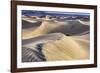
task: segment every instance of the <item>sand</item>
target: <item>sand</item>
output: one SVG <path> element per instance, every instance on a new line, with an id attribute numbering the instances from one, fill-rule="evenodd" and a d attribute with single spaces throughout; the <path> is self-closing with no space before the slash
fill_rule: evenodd
<path id="1" fill-rule="evenodd" d="M 52 43 L 48 43 L 44 45 L 43 50 L 44 53 L 48 61 L 59 60 L 73 60 L 88 59 L 89 57 L 89 53 L 88 55 L 89 51 L 90 50 L 86 50 L 88 49 L 88 45 L 89 45 L 88 41 L 80 40 L 74 40 L 73 38 L 65 36 L 64 36 L 59 40 L 53 41 Z"/>
<path id="2" fill-rule="evenodd" d="M 28 32 L 26 31 L 25 33 L 24 31 L 22 35 L 24 36 L 21 38 L 26 39 L 36 37 L 40 35 L 51 33 L 55 33 L 58 32 L 63 33 L 67 35 L 68 33 L 68 35 L 72 35 L 79 34 L 85 32 L 89 30 L 89 26 L 87 25 L 83 25 L 79 22 L 77 21 L 73 21 L 61 22 L 53 20 L 43 20 L 42 24 L 39 25 L 41 26 L 39 26 L 34 30 L 29 30 Z"/>
<path id="3" fill-rule="evenodd" d="M 32 27 L 31 29 L 29 28 L 23 31 L 24 33 L 22 34 L 23 42 L 24 43 L 23 46 L 29 48 L 36 50 L 39 50 L 35 48 L 37 44 L 38 44 L 42 43 L 43 45 L 42 50 L 45 57 L 47 61 L 51 61 L 66 60 L 78 60 L 89 59 L 89 41 L 88 36 L 89 38 L 89 33 L 83 34 L 85 35 L 80 35 L 80 33 L 83 33 L 89 31 L 89 25 L 84 25 L 77 21 L 60 22 L 59 21 L 51 20 L 47 19 L 49 20 L 43 20 L 43 22 L 38 26 L 34 29 Z M 62 32 L 60 31 L 64 29 L 61 27 L 65 27 L 66 25 L 66 30 L 63 31 L 65 32 Z M 72 36 L 67 36 L 66 33 L 71 33 L 71 35 Z M 72 32 L 73 32 L 75 33 L 72 34 Z M 60 37 L 58 36 L 61 35 Z M 59 28 L 59 32 L 58 30 Z M 74 34 L 76 35 L 73 35 Z"/>

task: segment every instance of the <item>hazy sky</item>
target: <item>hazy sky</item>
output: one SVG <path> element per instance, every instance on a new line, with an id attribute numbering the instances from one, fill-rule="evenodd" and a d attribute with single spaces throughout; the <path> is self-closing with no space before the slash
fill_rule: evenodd
<path id="1" fill-rule="evenodd" d="M 29 16 L 34 15 L 39 16 L 46 15 L 50 15 L 57 16 L 55 15 L 60 16 L 90 16 L 90 14 L 89 13 L 85 13 L 73 12 L 62 12 L 50 11 L 40 11 L 28 10 L 22 10 L 22 15 L 28 15 Z"/>

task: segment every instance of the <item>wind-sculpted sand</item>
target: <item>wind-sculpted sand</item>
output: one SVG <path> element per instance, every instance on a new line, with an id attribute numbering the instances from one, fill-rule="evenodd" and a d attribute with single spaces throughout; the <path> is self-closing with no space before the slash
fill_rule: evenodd
<path id="1" fill-rule="evenodd" d="M 76 60 L 89 59 L 89 50 L 90 52 L 89 45 L 89 25 L 84 25 L 78 21 L 65 21 L 61 22 L 63 21 L 47 20 L 43 20 L 41 24 L 38 25 L 35 29 L 36 30 L 27 30 L 31 28 L 26 29 L 26 31 L 24 31 L 24 33 L 22 37 L 23 38 L 22 42 L 23 48 L 22 52 L 26 52 L 27 53 L 23 53 L 22 60 L 23 58 L 23 62 L 33 62 L 38 61 L 36 62 L 41 61 L 51 61 L 68 60 Z"/>
<path id="2" fill-rule="evenodd" d="M 31 31 L 28 33 L 24 33 L 23 35 L 23 39 L 26 39 L 35 37 L 41 35 L 46 34 L 52 30 L 63 25 L 65 25 L 65 23 L 58 23 L 53 20 L 44 20 L 40 26 L 39 27 L 38 26 L 36 30 L 32 31 Z"/>
<path id="3" fill-rule="evenodd" d="M 70 35 L 83 33 L 84 31 L 88 31 L 89 30 L 89 26 L 87 25 L 82 25 L 80 22 L 76 21 L 66 21 L 68 22 L 64 21 L 66 22 L 61 22 L 53 20 L 45 20 L 41 23 L 43 24 L 39 24 L 41 25 L 39 26 L 34 30 L 32 31 L 33 30 L 28 31 L 27 29 L 27 31 L 23 33 L 23 37 L 21 38 L 26 39 L 31 38 L 41 35 L 49 33 L 53 33 L 58 32 L 63 33 L 67 35 L 67 34 Z"/>
<path id="4" fill-rule="evenodd" d="M 88 45 L 89 45 L 88 41 L 76 40 L 72 38 L 67 36 L 64 36 L 58 40 L 51 42 L 53 43 L 49 42 L 51 43 L 46 43 L 43 47 L 43 51 L 48 61 L 57 60 L 72 60 L 73 58 L 73 60 L 88 59 L 89 58 L 89 54 L 87 53 L 90 51 L 86 49 L 88 49 Z"/>

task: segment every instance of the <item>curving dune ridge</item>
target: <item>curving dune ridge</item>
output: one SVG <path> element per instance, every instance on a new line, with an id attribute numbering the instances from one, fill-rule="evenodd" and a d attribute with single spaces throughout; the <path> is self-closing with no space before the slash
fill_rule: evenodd
<path id="1" fill-rule="evenodd" d="M 30 38 L 44 34 L 48 33 L 49 32 L 54 29 L 63 25 L 66 25 L 64 23 L 60 24 L 62 23 L 58 23 L 53 20 L 44 20 L 40 26 L 39 27 L 38 26 L 36 30 L 32 31 L 28 32 L 30 33 L 24 34 L 23 35 L 23 39 L 27 39 Z"/>

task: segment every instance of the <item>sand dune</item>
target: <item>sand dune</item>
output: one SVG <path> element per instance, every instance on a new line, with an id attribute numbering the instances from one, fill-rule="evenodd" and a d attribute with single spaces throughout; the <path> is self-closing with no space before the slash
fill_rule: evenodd
<path id="1" fill-rule="evenodd" d="M 79 34 L 85 32 L 89 30 L 89 26 L 87 25 L 82 25 L 81 23 L 77 21 L 73 21 L 61 22 L 53 20 L 44 20 L 42 23 L 36 30 L 28 32 L 29 33 L 24 33 L 23 35 L 23 39 L 26 39 L 34 37 L 48 33 L 53 33 L 58 32 L 63 33 L 67 35 L 72 35 Z"/>
<path id="2" fill-rule="evenodd" d="M 78 35 L 72 36 L 73 37 L 78 38 L 86 40 L 89 40 L 90 38 L 90 33 L 85 34 L 83 33 Z"/>
<path id="3" fill-rule="evenodd" d="M 37 17 L 22 17 L 22 20 L 32 23 L 36 23 L 37 22 L 42 20 Z"/>
<path id="4" fill-rule="evenodd" d="M 47 16 L 45 20 L 44 18 L 42 21 L 42 23 L 37 23 L 39 22 L 34 23 L 29 21 L 25 21 L 24 19 L 25 24 L 22 25 L 24 25 L 22 37 L 23 38 L 22 43 L 24 51 L 25 52 L 28 53 L 25 51 L 31 51 L 27 49 L 29 49 L 33 50 L 34 57 L 37 59 L 31 61 L 41 61 L 45 60 L 48 61 L 69 60 L 75 60 L 88 59 L 89 57 L 89 27 L 88 22 L 86 25 L 82 24 L 84 23 L 76 20 L 69 21 L 71 20 L 65 21 L 58 21 L 53 19 L 53 20 L 48 18 Z M 30 58 L 34 59 L 33 56 Z M 26 56 L 25 60 L 28 59 Z M 30 55 L 29 52 L 27 55 Z M 39 46 L 40 44 L 43 46 Z M 26 27 L 29 26 L 29 28 Z M 37 48 L 38 46 L 40 47 L 38 48 Z M 27 54 L 23 53 L 25 54 L 23 56 Z M 28 23 L 29 25 L 26 24 Z M 38 25 L 33 25 L 36 24 Z M 43 60 L 42 58 L 43 55 Z M 41 58 L 40 56 L 41 54 Z"/>
<path id="5" fill-rule="evenodd" d="M 41 25 L 41 21 L 40 21 L 33 23 L 23 20 L 22 21 L 22 25 L 23 23 L 22 30 L 23 28 L 22 33 L 23 37 L 24 36 L 30 33 L 36 29 L 37 27 Z"/>
<path id="6" fill-rule="evenodd" d="M 90 25 L 90 22 L 88 21 L 77 20 L 82 24 L 85 25 Z"/>
<path id="7" fill-rule="evenodd" d="M 37 21 L 33 23 L 31 22 L 25 21 L 27 20 L 22 20 L 22 24 L 23 24 L 22 28 L 24 29 L 33 28 L 41 25 L 42 22 L 41 21 Z"/>
<path id="8" fill-rule="evenodd" d="M 89 41 L 83 39 L 77 38 L 73 37 L 75 38 L 68 36 L 63 35 L 65 34 L 57 33 L 54 33 L 50 34 L 42 36 L 28 40 L 24 40 L 23 43 L 23 47 L 25 47 L 30 48 L 34 50 L 38 50 L 39 49 L 35 48 L 37 43 L 37 45 L 41 43 L 43 44 L 43 45 L 42 49 L 43 53 L 44 54 L 47 61 L 60 60 L 74 60 L 85 59 L 89 58 L 89 49 L 87 48 L 89 48 L 88 44 L 89 46 Z"/>
<path id="9" fill-rule="evenodd" d="M 59 40 L 53 41 L 52 43 L 48 43 L 43 46 L 44 50 L 43 48 L 43 51 L 48 61 L 59 60 L 75 60 L 84 59 L 88 59 L 89 57 L 89 50 L 85 49 L 88 48 L 89 43 L 88 45 L 87 42 L 79 41 L 78 39 L 78 42 L 71 38 L 66 36 L 64 36 Z M 85 48 L 83 47 L 85 44 Z M 80 43 L 82 44 L 79 44 Z"/>
<path id="10" fill-rule="evenodd" d="M 89 31 L 89 26 L 88 25 L 84 25 L 79 22 L 80 21 L 74 20 L 72 21 L 66 21 L 66 24 L 57 28 L 55 28 L 55 29 L 50 31 L 50 33 L 59 32 L 63 33 L 67 35 L 77 35 L 84 32 Z M 58 20 L 58 22 L 59 22 L 59 21 Z"/>
<path id="11" fill-rule="evenodd" d="M 40 26 L 35 30 L 33 31 L 28 32 L 30 33 L 23 34 L 23 39 L 26 39 L 34 37 L 45 34 L 49 32 L 54 29 L 63 25 L 66 25 L 63 23 L 58 23 L 53 20 L 44 20 Z"/>
<path id="12" fill-rule="evenodd" d="M 59 33 L 50 33 L 52 34 L 47 34 L 33 38 L 27 39 L 22 40 L 23 43 L 21 44 L 25 47 L 28 47 L 28 45 L 31 49 L 32 47 L 33 46 L 37 44 L 44 43 L 45 43 L 49 41 L 54 41 L 59 39 L 65 34 Z"/>

